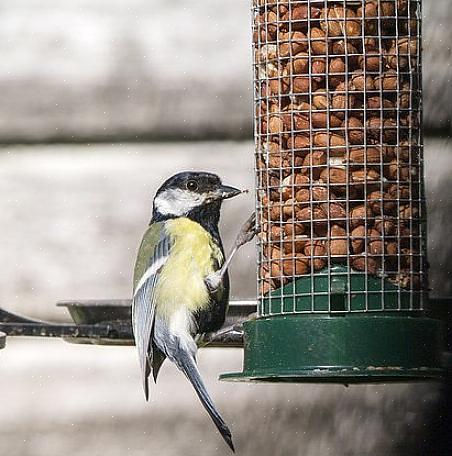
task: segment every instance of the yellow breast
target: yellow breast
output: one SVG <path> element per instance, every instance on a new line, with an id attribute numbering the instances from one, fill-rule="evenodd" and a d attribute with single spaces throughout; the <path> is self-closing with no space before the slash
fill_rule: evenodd
<path id="1" fill-rule="evenodd" d="M 209 295 L 204 279 L 213 272 L 215 263 L 222 264 L 224 259 L 221 251 L 215 243 L 210 235 L 201 225 L 186 218 L 179 218 L 165 222 L 165 227 L 172 240 L 171 254 L 161 272 L 155 292 L 156 302 L 156 311 L 159 316 L 168 318 L 183 307 L 193 312 L 207 307 L 209 302 Z"/>

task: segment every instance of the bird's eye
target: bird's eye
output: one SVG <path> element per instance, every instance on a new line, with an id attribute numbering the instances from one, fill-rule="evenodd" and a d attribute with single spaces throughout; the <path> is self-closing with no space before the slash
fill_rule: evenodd
<path id="1" fill-rule="evenodd" d="M 190 191 L 196 191 L 198 188 L 198 183 L 194 180 L 189 180 L 186 185 L 187 189 Z"/>

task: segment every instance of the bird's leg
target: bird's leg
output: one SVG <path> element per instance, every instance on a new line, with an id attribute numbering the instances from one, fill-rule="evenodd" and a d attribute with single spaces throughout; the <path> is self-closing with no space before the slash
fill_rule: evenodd
<path id="1" fill-rule="evenodd" d="M 243 319 L 238 321 L 232 325 L 224 326 L 219 330 L 215 332 L 210 332 L 202 334 L 198 334 L 195 338 L 195 341 L 198 347 L 198 348 L 207 346 L 214 340 L 219 337 L 227 335 L 233 333 L 238 333 L 243 334 L 244 330 L 243 327 L 243 323 L 252 320 L 257 320 L 258 316 L 257 312 L 253 312 Z"/>
<path id="2" fill-rule="evenodd" d="M 205 282 L 210 292 L 216 291 L 220 285 L 223 278 L 235 254 L 236 254 L 240 247 L 252 240 L 256 233 L 256 215 L 254 211 L 247 221 L 243 225 L 237 236 L 233 246 L 228 256 L 220 269 L 206 277 Z"/>

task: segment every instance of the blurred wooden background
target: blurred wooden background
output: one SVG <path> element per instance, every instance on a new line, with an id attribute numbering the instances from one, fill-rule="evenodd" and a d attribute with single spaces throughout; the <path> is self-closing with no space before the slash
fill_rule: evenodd
<path id="1" fill-rule="evenodd" d="M 140 0 L 72 0 L 5 0 L 0 7 L 0 52 L 2 56 L 0 71 L 0 141 L 56 141 L 169 138 L 194 138 L 217 137 L 238 138 L 251 137 L 252 123 L 250 0 L 230 2 L 195 0 L 188 1 Z M 427 129 L 451 131 L 452 95 L 451 73 L 452 11 L 448 0 L 424 0 L 424 64 L 425 124 Z"/>

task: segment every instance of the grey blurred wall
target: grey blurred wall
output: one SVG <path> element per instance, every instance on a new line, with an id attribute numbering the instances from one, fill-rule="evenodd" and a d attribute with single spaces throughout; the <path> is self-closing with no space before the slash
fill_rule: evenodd
<path id="1" fill-rule="evenodd" d="M 6 145 L 0 152 L 0 212 L 2 219 L 0 242 L 0 305 L 16 312 L 46 319 L 67 320 L 68 315 L 54 304 L 60 299 L 117 298 L 130 296 L 132 266 L 140 237 L 149 219 L 151 196 L 162 179 L 180 169 L 205 169 L 219 172 L 228 183 L 246 187 L 253 187 L 253 142 L 183 142 L 195 138 L 251 138 L 252 110 L 249 0 L 226 2 L 203 0 L 3 0 L 0 5 L 0 143 L 32 143 L 30 146 Z M 0 352 L 0 456 L 57 456 L 150 455 L 225 455 L 229 454 L 184 378 L 173 366 L 165 365 L 150 405 L 143 400 L 136 357 L 133 347 L 72 346 L 58 340 L 19 340 L 9 337 L 6 349 Z M 419 454 L 437 404 L 444 401 L 441 384 L 351 386 L 347 389 L 338 385 L 234 385 L 217 382 L 217 373 L 241 369 L 241 350 L 200 350 L 199 363 L 211 393 L 234 432 L 240 455 L 249 456 L 362 456 Z M 431 285 L 435 296 L 451 296 L 452 239 L 449 227 L 452 208 L 451 140 L 427 137 L 425 154 L 429 225 L 429 255 L 432 268 Z M 452 11 L 447 0 L 424 0 L 425 22 L 424 82 L 427 132 L 449 132 L 452 109 L 450 80 Z M 239 253 L 231 268 L 233 298 L 255 297 L 254 249 L 251 244 Z M 240 223 L 253 207 L 252 194 L 229 202 L 224 208 L 222 228 L 226 246 L 230 244 Z M 171 138 L 180 142 L 129 144 L 120 141 Z M 65 140 L 66 144 L 38 145 L 33 143 Z"/>
<path id="2" fill-rule="evenodd" d="M 169 137 L 189 138 L 214 137 L 249 137 L 252 129 L 252 84 L 250 34 L 250 0 L 237 0 L 232 3 L 216 0 L 128 0 L 3 0 L 0 6 L 0 54 L 2 58 L 0 69 L 0 141 L 30 141 L 138 139 Z M 425 124 L 428 129 L 445 129 L 450 131 L 452 114 L 451 56 L 452 28 L 452 10 L 448 0 L 424 0 L 424 60 Z"/>
<path id="3" fill-rule="evenodd" d="M 252 107 L 250 89 L 250 17 L 248 0 L 237 0 L 233 6 L 228 2 L 197 0 L 151 0 L 95 0 L 11 0 L 0 4 L 0 51 L 2 58 L 0 73 L 0 141 L 70 140 L 84 138 L 99 140 L 103 138 L 192 137 L 218 136 L 241 137 L 250 133 Z"/>

